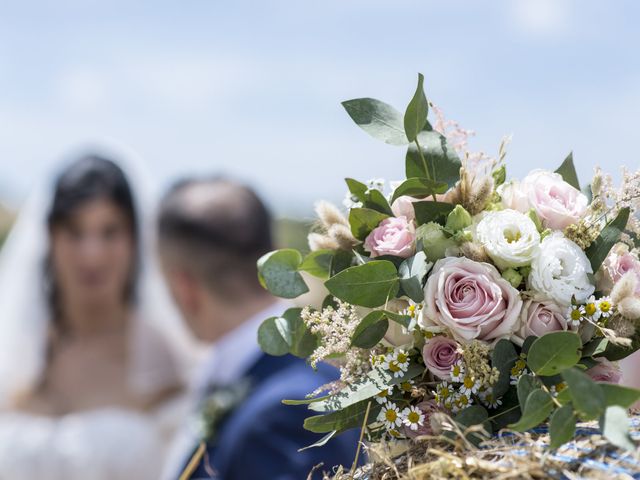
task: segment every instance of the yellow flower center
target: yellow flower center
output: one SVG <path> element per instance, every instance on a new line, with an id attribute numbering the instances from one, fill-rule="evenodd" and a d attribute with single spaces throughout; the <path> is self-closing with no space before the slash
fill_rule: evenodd
<path id="1" fill-rule="evenodd" d="M 412 385 L 408 382 L 405 382 L 401 383 L 401 389 L 406 392 L 410 392 L 412 389 Z"/>
<path id="2" fill-rule="evenodd" d="M 392 423 L 396 421 L 397 417 L 397 413 L 393 410 L 390 409 L 385 412 L 385 416 L 386 420 Z"/>
<path id="3" fill-rule="evenodd" d="M 407 416 L 408 421 L 411 423 L 418 423 L 420 419 L 420 415 L 416 412 L 415 411 L 411 411 Z"/>
<path id="4" fill-rule="evenodd" d="M 593 303 L 589 303 L 585 306 L 585 310 L 587 314 L 587 315 L 592 316 L 595 314 L 597 309 L 595 304 Z"/>
<path id="5" fill-rule="evenodd" d="M 472 388 L 474 385 L 474 381 L 472 377 L 466 376 L 463 381 L 464 386 L 468 389 Z"/>
<path id="6" fill-rule="evenodd" d="M 388 396 L 388 391 L 386 390 L 382 390 L 384 391 L 380 391 L 377 395 L 379 397 L 384 398 Z"/>
<path id="7" fill-rule="evenodd" d="M 452 372 L 453 376 L 459 376 L 461 372 L 460 366 L 458 365 L 454 365 L 453 368 Z"/>
<path id="8" fill-rule="evenodd" d="M 458 400 L 458 405 L 463 406 L 464 406 L 468 405 L 469 399 L 466 395 L 462 395 Z"/>
<path id="9" fill-rule="evenodd" d="M 581 320 L 582 314 L 579 309 L 573 309 L 571 313 L 571 319 L 575 321 Z"/>
<path id="10" fill-rule="evenodd" d="M 609 312 L 611 308 L 611 303 L 608 301 L 601 301 L 600 304 L 600 310 L 603 312 Z"/>
<path id="11" fill-rule="evenodd" d="M 404 353 L 400 353 L 397 355 L 397 359 L 398 363 L 404 363 L 408 360 L 408 356 Z"/>
<path id="12" fill-rule="evenodd" d="M 443 398 L 448 398 L 450 394 L 449 388 L 447 387 L 443 387 L 441 390 L 440 394 L 442 397 Z"/>
<path id="13" fill-rule="evenodd" d="M 394 361 L 389 363 L 389 370 L 395 373 L 401 370 L 398 364 Z"/>

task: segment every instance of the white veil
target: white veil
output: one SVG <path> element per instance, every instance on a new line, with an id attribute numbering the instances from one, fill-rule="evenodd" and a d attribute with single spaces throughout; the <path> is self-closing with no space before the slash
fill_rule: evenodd
<path id="1" fill-rule="evenodd" d="M 33 390 L 40 379 L 45 367 L 48 329 L 50 314 L 44 286 L 43 269 L 48 243 L 46 216 L 52 198 L 55 175 L 62 169 L 58 169 L 34 192 L 20 211 L 17 220 L 0 252 L 0 408 L 7 408 L 17 399 Z M 169 296 L 155 260 L 153 226 L 156 196 L 138 158 L 130 150 L 108 141 L 108 147 L 93 147 L 80 149 L 81 153 L 90 152 L 113 158 L 124 171 L 134 195 L 139 220 L 141 269 L 138 277 L 132 340 L 132 360 L 131 377 L 132 387 L 146 393 L 176 384 L 177 379 L 186 380 L 195 357 L 192 339 L 183 325 Z"/>

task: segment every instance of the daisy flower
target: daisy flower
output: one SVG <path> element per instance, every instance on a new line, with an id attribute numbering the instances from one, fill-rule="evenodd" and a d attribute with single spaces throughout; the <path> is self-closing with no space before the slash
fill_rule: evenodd
<path id="1" fill-rule="evenodd" d="M 375 396 L 375 400 L 380 404 L 384 404 L 388 401 L 387 397 L 391 395 L 393 391 L 393 387 L 388 387 L 390 388 L 381 391 Z"/>
<path id="2" fill-rule="evenodd" d="M 397 427 L 401 426 L 402 422 L 402 418 L 399 410 L 396 404 L 392 402 L 387 402 L 383 407 L 376 420 L 383 422 L 386 428 L 389 430 L 395 429 Z"/>
<path id="3" fill-rule="evenodd" d="M 568 314 L 571 325 L 575 328 L 579 327 L 582 320 L 585 314 L 585 310 L 584 306 L 578 305 L 572 305 L 569 310 L 569 314 Z"/>
<path id="4" fill-rule="evenodd" d="M 471 395 L 476 393 L 480 387 L 479 382 L 476 381 L 470 374 L 466 374 L 463 378 L 461 384 L 460 391 L 465 394 Z"/>
<path id="5" fill-rule="evenodd" d="M 421 426 L 424 424 L 425 416 L 421 410 L 415 406 L 411 406 L 402 410 L 402 415 L 404 424 L 412 430 L 417 430 L 419 426 Z"/>
<path id="6" fill-rule="evenodd" d="M 449 383 L 445 382 L 441 382 L 443 383 L 438 384 L 436 388 L 435 399 L 438 404 L 443 405 L 453 396 L 453 391 Z"/>
<path id="7" fill-rule="evenodd" d="M 606 296 L 599 299 L 597 303 L 597 307 L 599 312 L 602 317 L 607 318 L 612 314 L 613 306 L 610 296 Z"/>
<path id="8" fill-rule="evenodd" d="M 597 306 L 597 302 L 593 294 L 587 301 L 583 308 L 586 315 L 592 317 L 595 321 L 600 317 L 601 313 Z"/>
<path id="9" fill-rule="evenodd" d="M 465 374 L 465 369 L 464 364 L 462 360 L 460 360 L 454 364 L 451 368 L 451 380 L 454 382 L 462 382 Z"/>
<path id="10" fill-rule="evenodd" d="M 407 380 L 409 381 L 402 382 L 399 386 L 402 391 L 407 393 L 412 391 L 414 383 L 416 383 L 412 380 Z"/>

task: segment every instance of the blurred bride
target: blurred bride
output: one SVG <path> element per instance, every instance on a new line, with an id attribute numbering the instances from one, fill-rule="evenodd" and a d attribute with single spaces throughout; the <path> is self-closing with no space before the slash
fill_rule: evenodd
<path id="1" fill-rule="evenodd" d="M 33 197 L 21 213 L 0 255 L 0 478 L 13 480 L 32 479 L 81 479 L 86 480 L 157 479 L 166 445 L 181 418 L 177 394 L 182 385 L 176 345 L 169 345 L 162 334 L 169 329 L 173 340 L 184 339 L 155 268 L 150 258 L 143 212 L 134 198 L 135 189 L 117 164 L 100 156 L 90 155 L 77 159 L 61 173 L 47 195 Z"/>

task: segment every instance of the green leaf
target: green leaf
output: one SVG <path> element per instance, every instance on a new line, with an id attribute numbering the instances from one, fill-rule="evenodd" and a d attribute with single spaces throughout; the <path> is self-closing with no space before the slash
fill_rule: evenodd
<path id="1" fill-rule="evenodd" d="M 636 445 L 629 435 L 631 424 L 627 411 L 623 407 L 617 406 L 609 406 L 600 420 L 600 427 L 605 438 L 615 446 L 631 451 L 635 451 Z"/>
<path id="2" fill-rule="evenodd" d="M 445 193 L 448 189 L 448 185 L 443 182 L 434 181 L 426 178 L 409 178 L 395 189 L 393 195 L 391 202 L 392 204 L 399 197 L 405 195 L 418 198 L 423 198 L 435 194 L 440 194 Z"/>
<path id="3" fill-rule="evenodd" d="M 551 439 L 550 446 L 551 449 L 556 449 L 572 439 L 575 433 L 577 418 L 571 405 L 564 405 L 556 410 L 551 417 L 549 427 L 549 431 Z"/>
<path id="4" fill-rule="evenodd" d="M 330 396 L 329 395 L 325 395 L 323 396 L 310 398 L 300 399 L 288 399 L 282 400 L 282 403 L 286 405 L 306 405 L 326 399 Z"/>
<path id="5" fill-rule="evenodd" d="M 605 395 L 603 389 L 586 374 L 576 368 L 571 368 L 562 372 L 562 376 L 567 385 L 572 401 L 574 408 L 583 419 L 588 420 L 592 420 L 599 417 L 604 411 L 606 406 L 605 401 Z"/>
<path id="6" fill-rule="evenodd" d="M 584 345 L 582 351 L 582 355 L 588 357 L 593 357 L 605 352 L 609 343 L 609 340 L 605 338 L 595 338 Z"/>
<path id="7" fill-rule="evenodd" d="M 418 202 L 413 202 L 413 206 L 416 217 L 416 220 L 419 226 L 430 222 L 436 222 L 444 225 L 446 221 L 448 214 L 454 209 L 454 205 L 449 203 L 428 201 L 422 201 Z"/>
<path id="8" fill-rule="evenodd" d="M 308 446 L 298 449 L 298 453 L 304 451 L 308 449 L 324 446 L 327 443 L 338 433 L 337 430 L 333 430 L 324 436 L 319 440 Z"/>
<path id="9" fill-rule="evenodd" d="M 304 429 L 317 433 L 327 433 L 335 430 L 339 433 L 343 431 L 361 426 L 364 420 L 369 401 L 363 401 L 358 403 L 351 405 L 341 410 L 322 415 L 307 417 L 304 422 Z M 381 408 L 377 403 L 372 401 L 371 409 L 369 414 L 369 418 L 376 418 Z"/>
<path id="10" fill-rule="evenodd" d="M 640 401 L 640 390 L 633 388 L 609 383 L 600 382 L 598 383 L 604 394 L 606 407 L 616 405 L 626 408 L 630 408 L 638 401 Z"/>
<path id="11" fill-rule="evenodd" d="M 363 240 L 379 225 L 381 221 L 389 217 L 388 215 L 366 208 L 352 208 L 349 213 L 349 221 L 353 235 L 359 240 Z"/>
<path id="12" fill-rule="evenodd" d="M 406 328 L 409 328 L 412 320 L 409 315 L 403 315 L 385 310 L 381 310 L 389 320 L 393 321 Z"/>
<path id="13" fill-rule="evenodd" d="M 488 435 L 491 435 L 492 431 L 491 423 L 488 419 L 488 413 L 486 409 L 479 405 L 473 405 L 462 410 L 454 417 L 454 421 L 458 424 L 463 432 L 468 428 L 478 425 L 482 425 L 487 435 L 483 435 L 482 432 L 476 431 L 466 433 L 465 437 L 474 445 L 478 446 L 480 442 L 486 439 Z M 455 435 L 446 435 L 451 438 Z"/>
<path id="14" fill-rule="evenodd" d="M 407 151 L 405 159 L 405 172 L 407 178 L 419 177 L 423 178 L 428 177 L 435 181 L 447 183 L 450 188 L 453 187 L 460 178 L 461 161 L 454 149 L 448 145 L 446 137 L 435 131 L 422 131 L 418 137 L 421 149 L 426 162 L 428 170 L 426 170 L 417 146 L 413 143 L 409 145 Z"/>
<path id="15" fill-rule="evenodd" d="M 368 186 L 363 183 L 351 178 L 346 178 L 345 181 L 351 194 L 355 196 L 360 202 L 364 202 L 366 199 L 366 194 L 368 190 Z"/>
<path id="16" fill-rule="evenodd" d="M 510 388 L 502 397 L 502 405 L 495 409 L 491 416 L 491 421 L 495 432 L 496 431 L 505 428 L 510 424 L 518 421 L 521 416 L 521 409 L 520 409 L 515 388 Z"/>
<path id="17" fill-rule="evenodd" d="M 348 268 L 342 271 L 325 282 L 325 285 L 331 294 L 340 299 L 351 304 L 373 308 L 382 305 L 388 300 L 394 298 L 399 289 L 399 280 L 397 270 L 393 263 L 385 260 L 375 260 L 368 263 Z"/>
<path id="18" fill-rule="evenodd" d="M 519 421 L 517 423 L 510 425 L 510 428 L 517 431 L 522 432 L 529 430 L 537 426 L 541 423 L 545 421 L 553 409 L 553 401 L 551 396 L 546 392 L 540 389 L 537 389 L 532 392 L 528 396 L 523 414 Z"/>
<path id="19" fill-rule="evenodd" d="M 379 368 L 375 368 L 369 372 L 358 381 L 347 385 L 341 390 L 325 400 L 310 404 L 309 409 L 320 412 L 337 411 L 354 404 L 373 397 L 381 391 L 393 386 L 414 378 L 424 373 L 424 365 L 416 364 L 410 364 L 404 375 L 400 377 L 394 377 L 391 372 Z"/>
<path id="20" fill-rule="evenodd" d="M 383 194 L 378 190 L 376 189 L 372 189 L 367 192 L 363 205 L 366 208 L 372 209 L 392 217 L 393 213 L 389 204 L 387 200 Z"/>
<path id="21" fill-rule="evenodd" d="M 496 344 L 493 350 L 491 359 L 493 367 L 497 368 L 499 372 L 499 376 L 497 381 L 493 386 L 493 394 L 495 398 L 499 398 L 509 389 L 511 372 L 510 371 L 518 358 L 518 355 L 512 343 L 506 339 L 501 339 Z"/>
<path id="22" fill-rule="evenodd" d="M 342 271 L 346 269 L 352 265 L 354 256 L 351 251 L 341 250 L 336 250 L 334 254 L 331 264 L 331 277 Z"/>
<path id="23" fill-rule="evenodd" d="M 341 102 L 344 108 L 357 125 L 374 138 L 381 140 L 388 144 L 395 145 L 406 145 L 408 141 L 405 133 L 402 114 L 393 107 L 381 101 L 371 98 L 360 98 Z"/>
<path id="24" fill-rule="evenodd" d="M 290 353 L 301 358 L 306 358 L 314 351 L 317 346 L 318 339 L 306 326 L 300 316 L 301 309 L 297 308 L 292 308 L 285 311 L 281 317 L 272 317 L 264 321 L 258 329 L 258 343 L 265 352 L 271 355 L 279 356 Z"/>
<path id="25" fill-rule="evenodd" d="M 520 377 L 517 384 L 517 394 L 518 400 L 522 410 L 524 410 L 528 398 L 531 392 L 535 390 L 540 388 L 540 382 L 535 376 L 526 374 Z"/>
<path id="26" fill-rule="evenodd" d="M 381 341 L 388 329 L 389 323 L 385 316 L 383 311 L 378 310 L 369 313 L 362 319 L 356 328 L 351 338 L 351 345 L 356 347 L 368 349 L 373 347 Z"/>
<path id="27" fill-rule="evenodd" d="M 616 217 L 608 223 L 604 227 L 600 234 L 596 239 L 585 251 L 585 253 L 589 259 L 594 272 L 598 270 L 606 258 L 610 250 L 619 240 L 622 233 L 625 229 L 630 215 L 630 209 L 627 207 L 620 209 Z"/>
<path id="28" fill-rule="evenodd" d="M 580 191 L 580 187 L 576 170 L 574 165 L 572 152 L 570 152 L 561 165 L 556 171 L 556 173 L 560 174 L 565 182 L 569 183 L 569 184 Z"/>
<path id="29" fill-rule="evenodd" d="M 418 76 L 418 84 L 413 97 L 407 107 L 404 116 L 404 131 L 409 142 L 413 142 L 422 130 L 427 120 L 428 110 L 428 102 L 423 89 L 424 76 L 419 73 Z"/>
<path id="30" fill-rule="evenodd" d="M 544 376 L 551 376 L 559 373 L 568 368 L 572 367 L 580 360 L 582 343 L 580 337 L 576 333 L 570 332 L 560 331 L 546 334 L 534 341 L 529 350 L 527 357 L 527 363 L 529 367 L 534 373 Z"/>
<path id="31" fill-rule="evenodd" d="M 281 356 L 289 353 L 290 344 L 291 340 L 286 319 L 279 317 L 270 317 L 261 324 L 258 330 L 258 342 L 262 350 L 269 355 L 277 356 Z"/>
<path id="32" fill-rule="evenodd" d="M 400 284 L 405 294 L 411 298 L 415 302 L 422 302 L 424 298 L 423 282 L 426 276 L 433 264 L 427 261 L 425 252 L 421 251 L 412 256 L 402 262 L 398 270 L 400 279 Z"/>
<path id="33" fill-rule="evenodd" d="M 331 273 L 331 264 L 333 257 L 334 251 L 326 249 L 320 249 L 322 250 L 317 250 L 310 253 L 306 256 L 299 267 L 299 270 L 304 271 L 314 276 L 325 280 L 329 278 Z"/>
<path id="34" fill-rule="evenodd" d="M 298 270 L 302 260 L 301 254 L 297 250 L 291 249 L 281 249 L 266 254 L 259 259 L 257 264 L 259 279 L 264 288 L 276 296 L 284 298 L 295 298 L 309 291 L 308 288 Z"/>

